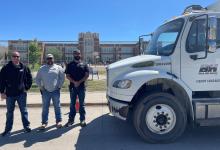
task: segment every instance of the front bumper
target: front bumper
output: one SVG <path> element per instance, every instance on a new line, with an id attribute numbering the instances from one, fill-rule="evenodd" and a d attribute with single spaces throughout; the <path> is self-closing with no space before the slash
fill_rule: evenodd
<path id="1" fill-rule="evenodd" d="M 128 113 L 129 109 L 129 103 L 114 99 L 108 96 L 107 97 L 108 103 L 110 112 L 116 117 L 122 120 L 126 120 L 127 118 Z"/>

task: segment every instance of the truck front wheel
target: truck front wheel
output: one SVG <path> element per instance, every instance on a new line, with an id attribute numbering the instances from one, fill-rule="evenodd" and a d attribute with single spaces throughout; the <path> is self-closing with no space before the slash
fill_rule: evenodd
<path id="1" fill-rule="evenodd" d="M 153 143 L 165 143 L 173 141 L 180 136 L 181 136 L 185 129 L 187 120 L 186 112 L 184 108 L 178 100 L 173 96 L 169 94 L 165 93 L 155 93 L 157 94 L 152 94 L 147 96 L 143 96 L 135 108 L 134 113 L 133 119 L 134 125 L 138 133 L 145 141 Z"/>

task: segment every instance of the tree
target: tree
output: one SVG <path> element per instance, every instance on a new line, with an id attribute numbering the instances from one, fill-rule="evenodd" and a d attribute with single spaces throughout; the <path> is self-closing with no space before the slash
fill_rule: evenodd
<path id="1" fill-rule="evenodd" d="M 62 59 L 62 51 L 61 51 L 57 48 L 49 48 L 46 53 L 48 54 L 52 54 L 54 57 L 54 59 L 56 62 L 60 62 Z"/>
<path id="2" fill-rule="evenodd" d="M 0 64 L 3 63 L 5 63 L 7 59 L 8 48 L 5 46 L 0 45 Z"/>
<path id="3" fill-rule="evenodd" d="M 29 62 L 32 66 L 32 70 L 33 69 L 35 64 L 39 63 L 40 59 L 40 48 L 39 48 L 37 40 L 34 40 L 34 41 L 30 43 L 29 48 Z"/>

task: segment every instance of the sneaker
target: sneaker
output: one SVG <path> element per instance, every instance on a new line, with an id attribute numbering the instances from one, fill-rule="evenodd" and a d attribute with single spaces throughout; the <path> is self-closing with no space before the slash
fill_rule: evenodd
<path id="1" fill-rule="evenodd" d="M 68 127 L 74 124 L 74 121 L 68 121 L 65 125 L 65 127 Z"/>
<path id="2" fill-rule="evenodd" d="M 10 134 L 10 131 L 5 131 L 0 135 L 3 137 L 4 137 Z"/>
<path id="3" fill-rule="evenodd" d="M 86 120 L 84 120 L 80 122 L 81 127 L 85 127 L 87 125 L 85 121 Z"/>
<path id="4" fill-rule="evenodd" d="M 47 124 L 42 124 L 39 129 L 40 130 L 45 130 L 47 126 Z"/>
<path id="5" fill-rule="evenodd" d="M 27 133 L 31 132 L 31 128 L 28 126 L 24 128 L 25 133 Z"/>
<path id="6" fill-rule="evenodd" d="M 57 129 L 62 128 L 62 123 L 61 122 L 57 122 L 56 125 L 56 127 L 59 128 Z"/>

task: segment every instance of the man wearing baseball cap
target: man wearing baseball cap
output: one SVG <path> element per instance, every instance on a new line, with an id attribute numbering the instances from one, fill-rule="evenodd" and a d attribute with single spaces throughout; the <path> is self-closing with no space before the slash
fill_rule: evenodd
<path id="1" fill-rule="evenodd" d="M 40 89 L 42 96 L 42 103 L 43 101 L 42 110 L 42 124 L 40 129 L 44 130 L 47 126 L 48 122 L 48 116 L 50 103 L 51 99 L 52 99 L 55 110 L 56 127 L 59 128 L 63 127 L 62 126 L 61 106 L 60 105 L 60 90 L 64 82 L 65 77 L 63 68 L 60 66 L 55 64 L 54 61 L 54 56 L 51 54 L 47 54 L 46 59 L 46 64 L 41 67 L 38 72 L 36 78 L 36 83 Z"/>

